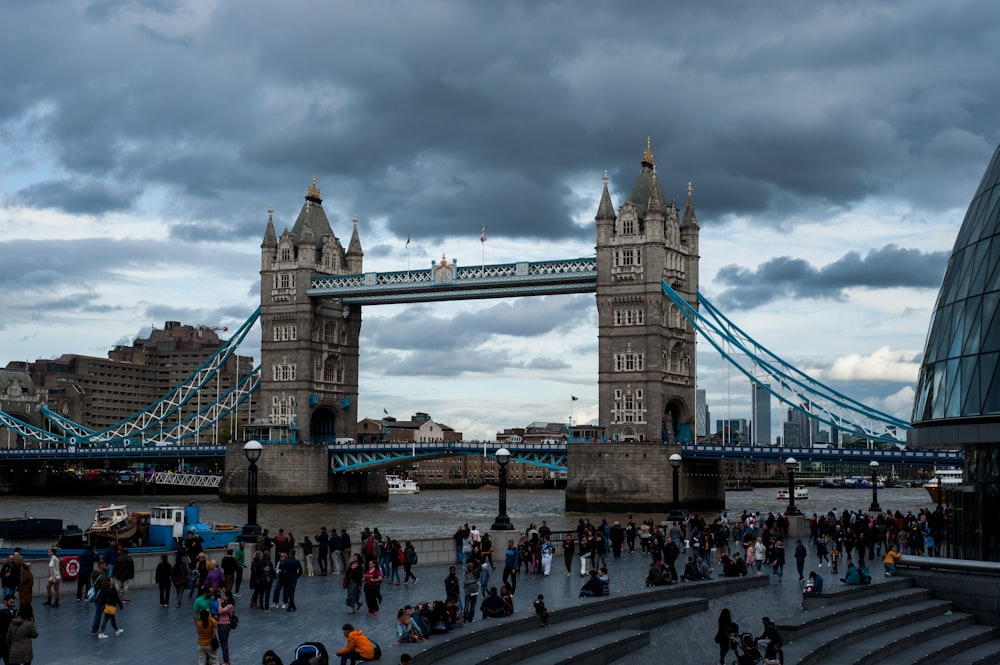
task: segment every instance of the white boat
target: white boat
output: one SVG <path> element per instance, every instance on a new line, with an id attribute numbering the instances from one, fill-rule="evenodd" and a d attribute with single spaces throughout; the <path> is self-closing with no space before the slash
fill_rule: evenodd
<path id="1" fill-rule="evenodd" d="M 416 481 L 396 475 L 387 474 L 386 478 L 388 485 L 388 493 L 391 495 L 406 495 L 419 493 L 420 489 Z"/>
<path id="2" fill-rule="evenodd" d="M 960 468 L 948 468 L 946 469 L 936 469 L 934 476 L 931 480 L 923 485 L 924 489 L 928 492 L 933 502 L 938 503 L 950 503 L 948 494 L 963 482 L 963 470 Z"/>
<path id="3" fill-rule="evenodd" d="M 803 486 L 796 486 L 794 489 L 794 497 L 796 500 L 809 498 L 809 489 Z M 787 489 L 778 490 L 777 499 L 782 500 L 789 500 L 789 494 Z"/>

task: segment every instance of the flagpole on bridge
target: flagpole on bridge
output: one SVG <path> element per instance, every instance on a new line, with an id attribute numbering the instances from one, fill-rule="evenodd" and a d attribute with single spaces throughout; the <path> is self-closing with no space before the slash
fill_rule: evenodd
<path id="1" fill-rule="evenodd" d="M 480 241 L 481 239 L 482 251 L 482 259 L 481 270 L 484 274 L 482 275 L 485 276 L 485 244 L 486 240 L 485 229 L 485 223 L 482 227 Z"/>

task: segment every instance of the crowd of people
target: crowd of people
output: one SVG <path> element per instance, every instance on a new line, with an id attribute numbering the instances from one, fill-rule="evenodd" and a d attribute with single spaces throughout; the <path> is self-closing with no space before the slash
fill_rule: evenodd
<path id="1" fill-rule="evenodd" d="M 519 575 L 551 576 L 553 562 L 561 554 L 566 574 L 584 578 L 578 597 L 589 598 L 611 594 L 609 563 L 626 555 L 642 554 L 650 559 L 644 582 L 648 586 L 769 573 L 780 583 L 785 573 L 788 518 L 781 514 L 744 513 L 738 517 L 721 515 L 709 522 L 696 513 L 676 521 L 592 521 L 580 518 L 575 531 L 554 533 L 544 521 L 497 545 L 474 525 L 462 524 L 454 531 L 455 560 L 443 582 L 443 595 L 396 607 L 395 642 L 400 645 L 424 642 L 477 621 L 513 616 Z M 297 611 L 295 594 L 301 576 L 340 576 L 347 615 L 366 609 L 368 618 L 378 617 L 384 601 L 383 586 L 417 584 L 418 552 L 411 541 L 393 539 L 367 527 L 354 538 L 345 529 L 321 529 L 301 540 L 279 528 L 273 538 L 265 528 L 250 550 L 241 542 L 221 556 L 209 554 L 196 534 L 189 531 L 174 554 L 163 554 L 154 574 L 160 607 L 191 605 L 200 665 L 229 665 L 232 632 L 238 623 L 237 603 L 245 584 L 251 596 L 246 608 L 257 611 Z M 930 555 L 941 551 L 942 516 L 934 512 L 872 514 L 830 511 L 807 518 L 809 535 L 796 539 L 788 554 L 806 595 L 824 593 L 823 567 L 847 584 L 863 584 L 871 580 L 866 563 L 882 558 L 886 576 L 893 575 L 900 555 Z M 123 634 L 120 611 L 128 605 L 136 568 L 128 549 L 113 541 L 99 550 L 89 547 L 79 558 L 79 574 L 75 587 L 76 601 L 94 603 L 91 631 L 99 640 Z M 0 654 L 13 654 L 6 662 L 30 662 L 32 642 L 38 635 L 31 603 L 34 580 L 30 564 L 16 551 L 0 568 L 4 602 L 0 609 Z M 362 631 L 345 623 L 346 651 L 337 651 L 343 662 L 370 660 Z M 58 555 L 51 550 L 44 605 L 58 609 L 60 600 Z M 542 627 L 550 623 L 543 593 L 530 603 Z M 757 645 L 776 662 L 782 662 L 780 637 Z M 718 643 L 734 651 L 743 648 L 740 635 Z M 806 574 L 812 556 L 816 566 Z"/>

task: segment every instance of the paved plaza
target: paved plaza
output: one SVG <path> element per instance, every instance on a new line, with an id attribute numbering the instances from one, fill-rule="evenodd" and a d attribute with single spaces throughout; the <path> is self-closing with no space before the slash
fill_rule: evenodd
<path id="1" fill-rule="evenodd" d="M 257 665 L 264 650 L 273 649 L 288 663 L 296 645 L 305 641 L 322 641 L 332 652 L 344 645 L 340 626 L 349 621 L 379 642 L 384 654 L 381 662 L 395 664 L 407 646 L 394 645 L 396 611 L 402 605 L 443 598 L 447 566 L 415 566 L 419 581 L 416 585 L 383 586 L 384 601 L 378 617 L 347 613 L 341 576 L 301 578 L 297 590 L 297 613 L 275 609 L 268 613 L 248 609 L 251 591 L 245 585 L 237 602 L 240 627 L 230 635 L 232 665 Z M 107 665 L 142 662 L 147 665 L 171 665 L 196 661 L 196 636 L 190 602 L 186 597 L 182 607 L 159 608 L 157 589 L 141 589 L 131 592 L 132 601 L 117 615 L 124 634 L 101 641 L 89 633 L 94 605 L 64 597 L 60 608 L 42 606 L 43 596 L 34 600 L 39 636 L 35 644 L 35 663 Z M 651 645 L 626 656 L 621 662 L 625 665 L 640 665 L 663 662 L 663 653 L 670 653 L 677 664 L 713 663 L 718 651 L 712 639 L 719 610 L 728 605 L 741 629 L 759 633 L 762 614 L 778 619 L 800 611 L 800 590 L 792 563 L 781 584 L 772 576 L 770 586 L 711 601 L 709 612 L 693 615 L 651 631 Z M 582 581 L 577 568 L 568 577 L 560 555 L 553 560 L 552 576 L 519 575 L 515 600 L 516 616 L 533 612 L 531 602 L 541 592 L 550 609 L 600 600 L 577 598 Z M 638 553 L 608 560 L 612 594 L 643 589 L 649 558 Z M 474 631 L 481 625 L 480 619 L 458 631 Z M 496 568 L 491 584 L 500 585 L 501 567 Z M 826 567 L 822 571 L 828 583 L 837 583 Z M 871 566 L 876 579 L 881 578 L 881 564 Z M 432 641 L 449 639 L 446 635 L 431 637 Z M 786 649 L 787 655 L 794 654 L 794 645 Z"/>

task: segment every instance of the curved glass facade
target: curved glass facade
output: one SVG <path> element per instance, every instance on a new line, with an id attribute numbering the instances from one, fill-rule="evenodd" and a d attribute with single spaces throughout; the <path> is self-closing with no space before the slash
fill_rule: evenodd
<path id="1" fill-rule="evenodd" d="M 966 214 L 951 255 L 931 322 L 917 384 L 912 420 L 916 427 L 936 421 L 994 418 L 1000 416 L 1000 272 L 1000 147 L 994 154 Z"/>

